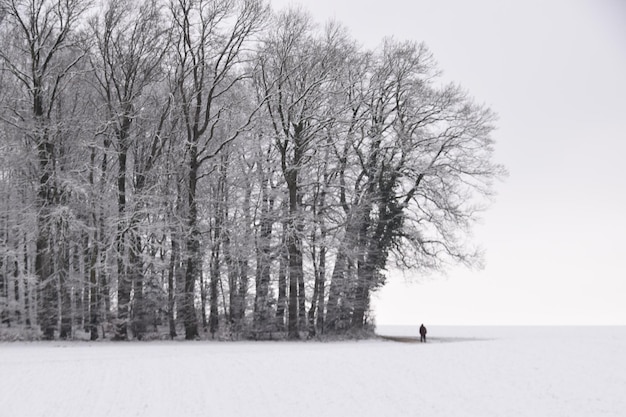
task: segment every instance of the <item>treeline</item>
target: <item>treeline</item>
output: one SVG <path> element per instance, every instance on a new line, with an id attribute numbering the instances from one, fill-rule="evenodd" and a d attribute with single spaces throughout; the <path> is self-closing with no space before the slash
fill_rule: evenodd
<path id="1" fill-rule="evenodd" d="M 461 87 L 443 83 L 432 55 L 423 44 L 386 40 L 375 50 L 364 50 L 339 23 L 318 24 L 298 8 L 273 13 L 261 0 L 0 0 L 0 315 L 3 326 L 40 329 L 43 338 L 71 338 L 77 329 L 86 329 L 95 340 L 107 329 L 115 339 L 140 338 L 162 325 L 172 337 L 198 338 L 203 331 L 237 337 L 264 337 L 274 331 L 290 338 L 361 330 L 371 322 L 370 294 L 384 284 L 387 267 L 432 270 L 450 262 L 475 263 L 480 255 L 466 237 L 502 168 L 492 161 L 493 112 L 473 101 Z"/>

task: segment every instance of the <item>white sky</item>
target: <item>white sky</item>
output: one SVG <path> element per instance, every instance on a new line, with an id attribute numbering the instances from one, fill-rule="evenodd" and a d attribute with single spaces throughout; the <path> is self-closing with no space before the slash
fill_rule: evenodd
<path id="1" fill-rule="evenodd" d="M 299 2 L 321 23 L 332 18 L 342 22 L 363 45 L 375 47 L 385 36 L 426 42 L 444 72 L 444 79 L 462 84 L 478 102 L 484 102 L 500 115 L 496 137 L 496 160 L 507 167 L 511 176 L 498 186 L 499 195 L 475 233 L 475 239 L 486 249 L 486 268 L 476 272 L 455 267 L 444 276 L 423 277 L 412 273 L 392 274 L 386 286 L 374 297 L 377 324 L 611 324 L 626 325 L 626 216 L 626 0 L 383 0 L 305 0 Z M 291 0 L 270 0 L 276 9 L 291 4 Z"/>

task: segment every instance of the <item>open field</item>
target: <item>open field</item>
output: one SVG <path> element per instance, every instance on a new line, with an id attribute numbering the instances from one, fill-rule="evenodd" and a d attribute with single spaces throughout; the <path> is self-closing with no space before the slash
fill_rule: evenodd
<path id="1" fill-rule="evenodd" d="M 496 416 L 622 416 L 626 406 L 626 327 L 429 327 L 429 343 L 403 343 L 381 340 L 334 342 L 134 342 L 130 343 L 46 342 L 0 344 L 0 416 L 22 417 L 149 416 Z M 417 328 L 380 327 L 379 334 L 404 338 L 417 336 Z"/>

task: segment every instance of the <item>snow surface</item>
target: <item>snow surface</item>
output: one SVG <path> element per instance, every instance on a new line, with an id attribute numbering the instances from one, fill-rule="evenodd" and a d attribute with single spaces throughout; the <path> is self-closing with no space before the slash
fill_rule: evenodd
<path id="1" fill-rule="evenodd" d="M 380 340 L 333 342 L 94 342 L 0 343 L 0 417 L 170 416 L 454 416 L 626 416 L 626 327 L 497 327 L 429 327 L 429 343 L 404 343 Z M 379 327 L 379 333 L 388 335 L 417 336 L 417 328 Z"/>

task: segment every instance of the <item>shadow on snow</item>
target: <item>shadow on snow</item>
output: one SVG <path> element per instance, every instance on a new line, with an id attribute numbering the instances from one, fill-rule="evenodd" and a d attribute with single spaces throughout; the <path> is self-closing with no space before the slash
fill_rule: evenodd
<path id="1" fill-rule="evenodd" d="M 427 339 L 427 343 L 453 343 L 464 342 L 483 341 L 487 341 L 492 339 L 481 338 L 465 337 L 430 337 Z M 420 343 L 420 338 L 411 336 L 398 336 L 378 335 L 379 338 L 390 341 L 404 343 Z"/>

